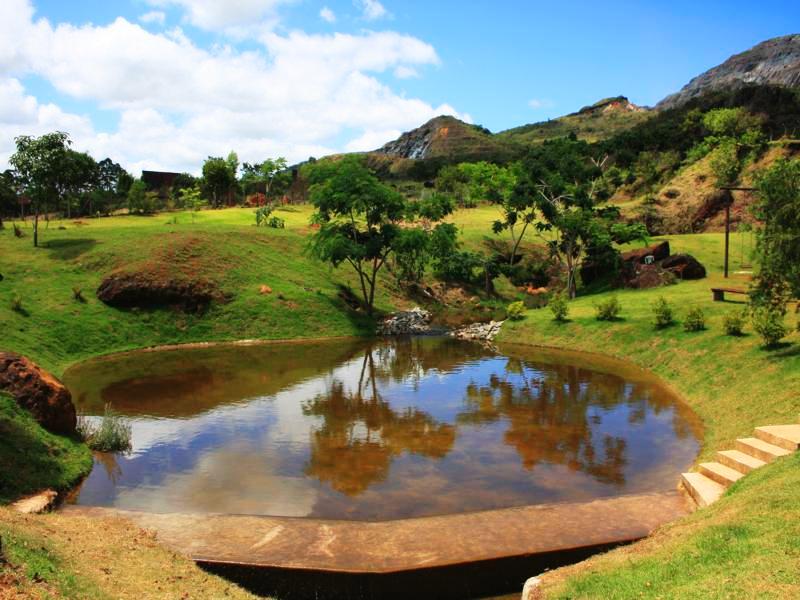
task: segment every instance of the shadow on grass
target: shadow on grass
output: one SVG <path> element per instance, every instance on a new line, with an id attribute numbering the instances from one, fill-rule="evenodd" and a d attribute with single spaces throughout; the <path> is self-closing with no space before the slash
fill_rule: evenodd
<path id="1" fill-rule="evenodd" d="M 0 412 L 0 486 L 0 504 L 11 502 L 26 494 L 49 488 L 59 490 L 64 489 L 73 484 L 87 471 L 91 463 L 81 465 L 87 454 L 80 451 L 80 443 L 76 440 L 53 435 L 43 430 L 28 416 L 19 416 L 23 409 Z M 0 399 L 3 402 L 13 402 L 13 400 Z"/>
<path id="2" fill-rule="evenodd" d="M 73 260 L 91 250 L 98 242 L 94 239 L 80 239 L 49 240 L 45 247 L 54 258 L 61 260 Z"/>
<path id="3" fill-rule="evenodd" d="M 763 348 L 764 350 L 770 354 L 769 359 L 772 360 L 790 358 L 800 356 L 800 345 L 795 344 L 788 342 L 781 342 L 770 347 Z"/>

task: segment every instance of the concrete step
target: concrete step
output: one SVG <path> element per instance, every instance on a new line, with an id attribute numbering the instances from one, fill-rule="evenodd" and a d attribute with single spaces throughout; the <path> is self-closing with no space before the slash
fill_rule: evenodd
<path id="1" fill-rule="evenodd" d="M 699 464 L 700 471 L 703 475 L 727 488 L 744 476 L 744 474 L 732 468 L 716 462 L 709 462 Z"/>
<path id="2" fill-rule="evenodd" d="M 793 452 L 800 449 L 800 425 L 778 425 L 774 426 L 766 426 L 755 428 L 755 436 L 759 439 L 771 444 Z"/>
<path id="3" fill-rule="evenodd" d="M 724 465 L 736 470 L 744 474 L 748 473 L 765 465 L 765 462 L 750 455 L 737 450 L 718 451 L 717 456 L 718 461 Z"/>
<path id="4" fill-rule="evenodd" d="M 725 487 L 707 477 L 700 473 L 682 473 L 682 482 L 686 489 L 690 495 L 700 507 L 704 507 L 713 503 L 721 497 L 725 490 Z"/>
<path id="5" fill-rule="evenodd" d="M 785 456 L 791 453 L 790 451 L 756 438 L 736 439 L 736 449 L 744 453 L 766 462 L 769 463 L 780 457 Z"/>

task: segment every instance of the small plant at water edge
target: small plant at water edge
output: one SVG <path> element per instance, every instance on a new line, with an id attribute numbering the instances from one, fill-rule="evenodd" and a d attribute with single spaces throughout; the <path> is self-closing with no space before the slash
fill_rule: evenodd
<path id="1" fill-rule="evenodd" d="M 522 301 L 518 301 L 510 304 L 507 308 L 507 314 L 509 319 L 514 320 L 521 320 L 524 316 L 525 310 L 525 306 Z"/>
<path id="2" fill-rule="evenodd" d="M 131 442 L 132 430 L 131 426 L 107 404 L 105 408 L 104 416 L 99 421 L 91 420 L 84 416 L 79 416 L 77 429 L 79 434 L 91 449 L 100 452 L 125 452 L 130 450 L 132 446 Z"/>
<path id="3" fill-rule="evenodd" d="M 596 315 L 596 319 L 599 321 L 613 321 L 618 319 L 619 314 L 621 311 L 621 306 L 617 297 L 613 296 L 595 305 Z"/>
<path id="4" fill-rule="evenodd" d="M 654 321 L 657 329 L 662 329 L 668 327 L 674 323 L 673 309 L 665 297 L 662 296 L 657 299 L 653 305 Z"/>
<path id="5" fill-rule="evenodd" d="M 752 325 L 757 334 L 761 337 L 766 347 L 773 347 L 788 334 L 788 330 L 784 322 L 784 314 L 779 310 L 767 307 L 757 307 L 752 310 L 751 319 Z"/>
<path id="6" fill-rule="evenodd" d="M 685 331 L 690 332 L 696 332 L 705 330 L 705 316 L 703 310 L 696 306 L 688 311 L 684 324 Z"/>
<path id="7" fill-rule="evenodd" d="M 730 336 L 742 336 L 745 323 L 745 312 L 732 312 L 725 315 L 723 321 L 723 326 L 726 334 Z"/>
<path id="8" fill-rule="evenodd" d="M 561 322 L 566 322 L 569 312 L 569 308 L 568 301 L 565 294 L 560 293 L 553 296 L 550 300 L 549 305 L 550 309 L 554 316 L 554 320 Z"/>

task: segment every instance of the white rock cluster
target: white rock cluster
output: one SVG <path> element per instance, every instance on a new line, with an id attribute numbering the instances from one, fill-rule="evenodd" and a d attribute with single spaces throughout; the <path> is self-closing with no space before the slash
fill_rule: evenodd
<path id="1" fill-rule="evenodd" d="M 431 318 L 431 313 L 418 307 L 416 307 L 410 310 L 398 312 L 385 319 L 378 327 L 377 331 L 378 335 L 390 336 L 403 335 L 417 335 L 431 333 L 431 328 L 430 324 Z"/>
<path id="2" fill-rule="evenodd" d="M 500 331 L 504 321 L 491 321 L 488 323 L 477 323 L 449 332 L 450 336 L 466 340 L 479 340 L 492 341 Z"/>

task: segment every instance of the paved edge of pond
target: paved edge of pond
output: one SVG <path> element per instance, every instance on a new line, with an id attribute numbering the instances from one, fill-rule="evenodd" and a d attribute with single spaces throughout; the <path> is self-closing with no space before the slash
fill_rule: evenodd
<path id="1" fill-rule="evenodd" d="M 294 570 L 308 570 L 328 572 L 384 574 L 466 564 L 480 561 L 534 555 L 632 541 L 645 537 L 658 527 L 689 513 L 689 505 L 683 495 L 676 491 L 605 498 L 586 502 L 542 505 L 380 522 L 337 521 L 302 518 L 235 515 L 157 514 L 96 507 L 66 506 L 64 513 L 93 517 L 121 517 L 129 519 L 142 528 L 156 532 L 159 542 L 201 563 L 231 564 Z"/>

